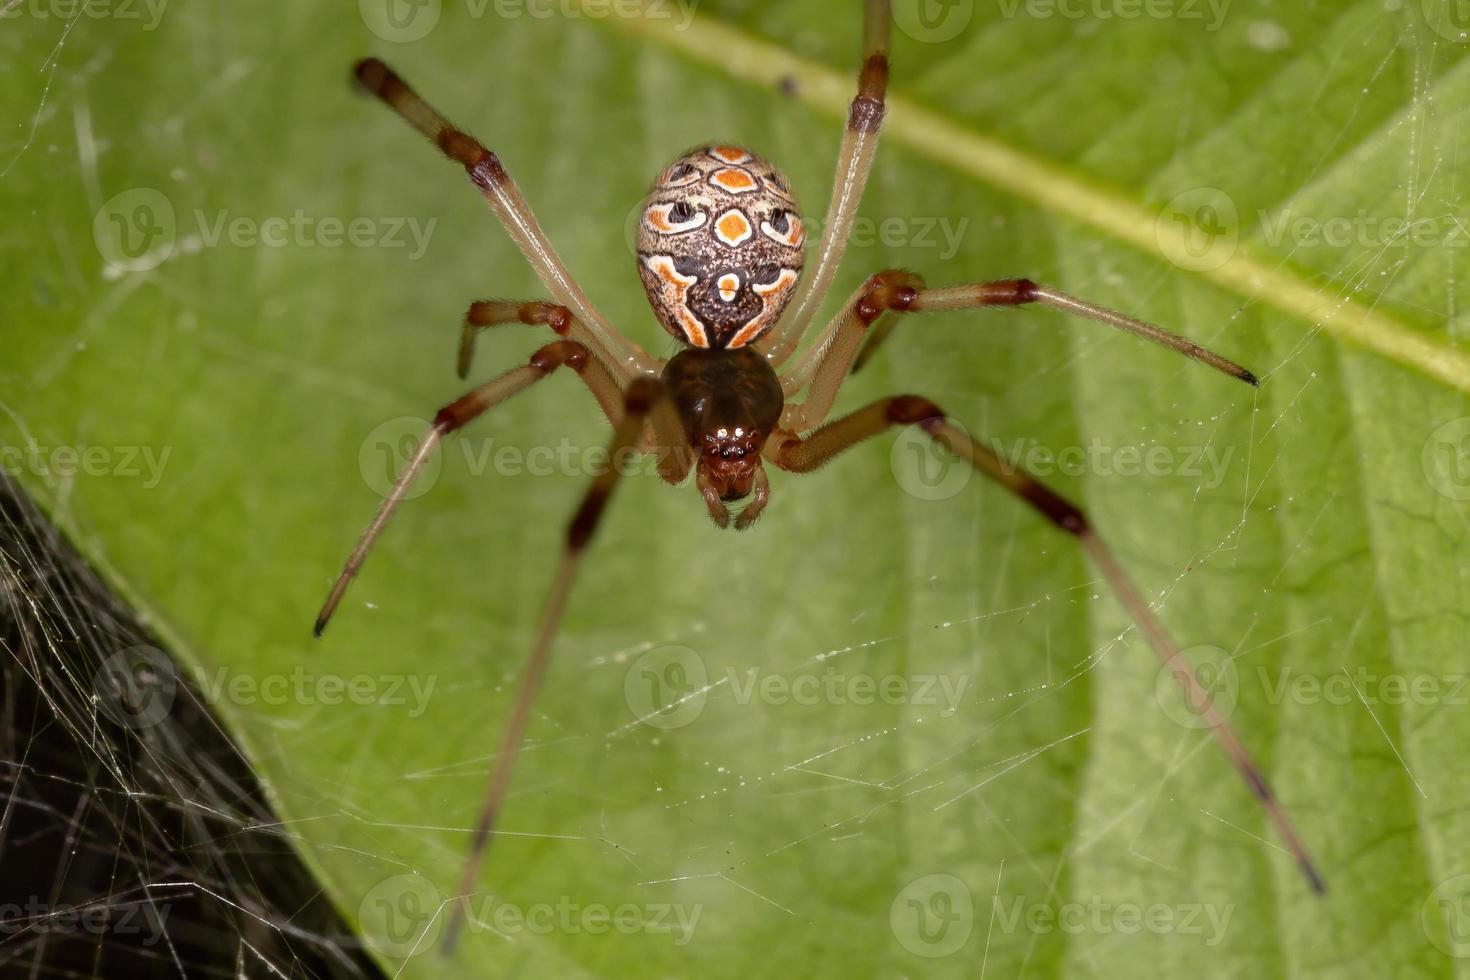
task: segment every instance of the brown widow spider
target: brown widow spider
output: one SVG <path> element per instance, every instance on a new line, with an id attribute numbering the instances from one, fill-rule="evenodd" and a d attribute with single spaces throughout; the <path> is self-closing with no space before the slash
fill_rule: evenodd
<path id="1" fill-rule="evenodd" d="M 654 454 L 661 478 L 677 486 L 692 472 L 715 524 L 730 526 L 729 503 L 750 499 L 734 526 L 749 528 L 769 502 L 765 463 L 796 474 L 811 472 L 853 446 L 893 426 L 913 425 L 1077 538 L 1259 800 L 1315 892 L 1324 891 L 1323 880 L 1286 814 L 1250 755 L 1124 571 L 1076 506 L 968 437 L 930 400 L 910 394 L 886 398 L 830 422 L 826 421 L 841 384 L 885 339 L 898 314 L 1040 303 L 1134 333 L 1255 386 L 1258 379 L 1243 367 L 1155 326 L 1021 278 L 929 289 L 917 275 L 899 270 L 880 271 L 861 286 L 796 365 L 782 373 L 833 282 L 874 158 L 885 109 L 891 15 L 889 0 L 865 0 L 863 62 L 837 165 L 835 182 L 812 273 L 799 287 L 806 235 L 789 186 L 777 171 L 751 151 L 728 145 L 699 146 L 664 169 L 642 207 L 638 245 L 639 270 L 655 316 L 685 348 L 665 363 L 624 337 L 596 310 L 568 272 L 497 156 L 436 112 L 381 61 L 371 58 L 356 65 L 356 78 L 462 166 L 556 302 L 487 301 L 472 303 L 464 321 L 458 368 L 466 376 L 478 330 L 500 324 L 546 325 L 561 338 L 542 347 L 523 365 L 486 382 L 439 410 L 433 424 L 353 551 L 320 612 L 314 631 L 319 637 L 368 551 L 425 461 L 444 437 L 565 365 L 578 374 L 615 428 L 608 455 L 615 461 L 631 452 Z M 563 552 L 490 780 L 456 894 L 469 895 L 474 889 L 577 568 L 621 474 L 612 464 L 593 480 L 568 526 Z M 456 902 L 444 942 L 451 946 L 464 914 Z"/>

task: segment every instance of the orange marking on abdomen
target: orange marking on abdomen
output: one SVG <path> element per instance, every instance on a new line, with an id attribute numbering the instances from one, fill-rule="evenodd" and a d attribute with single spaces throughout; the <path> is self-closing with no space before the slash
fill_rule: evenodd
<path id="1" fill-rule="evenodd" d="M 730 168 L 717 171 L 711 179 L 712 184 L 732 193 L 746 193 L 756 190 L 758 186 L 754 178 L 744 170 Z"/>
<path id="2" fill-rule="evenodd" d="M 731 164 L 739 164 L 751 159 L 751 154 L 742 148 L 726 145 L 719 145 L 710 148 L 710 154 L 716 158 Z"/>
<path id="3" fill-rule="evenodd" d="M 724 244 L 733 247 L 741 245 L 751 237 L 752 229 L 749 221 L 739 210 L 730 210 L 720 217 L 716 226 L 717 235 Z"/>

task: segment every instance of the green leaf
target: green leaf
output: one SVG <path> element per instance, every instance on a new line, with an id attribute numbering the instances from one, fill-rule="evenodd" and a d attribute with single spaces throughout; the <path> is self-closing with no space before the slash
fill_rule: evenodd
<path id="1" fill-rule="evenodd" d="M 1072 541 L 979 477 L 929 490 L 935 471 L 905 436 L 878 441 L 802 481 L 776 475 L 771 509 L 752 533 L 717 533 L 695 492 L 629 479 L 584 566 L 452 976 L 1087 976 L 1450 975 L 1468 952 L 1465 630 L 1470 368 L 1462 335 L 1470 45 L 1439 3 L 897 2 L 893 115 L 837 294 L 884 266 L 915 268 L 936 284 L 1023 274 L 1178 329 L 1264 375 L 1257 392 L 1126 336 L 1044 311 L 949 314 L 907 322 L 838 402 L 845 409 L 898 390 L 929 394 L 979 437 L 1033 465 L 1082 502 L 1220 695 L 1324 868 L 1329 895 L 1312 897 L 1256 805 Z M 441 976 L 451 968 L 392 929 L 442 921 L 568 517 L 607 429 L 583 389 L 561 376 L 506 404 L 445 448 L 430 489 L 397 517 L 323 641 L 310 640 L 311 618 L 407 439 L 465 386 L 452 373 L 459 318 L 473 298 L 540 296 L 537 281 L 455 168 L 347 80 L 355 57 L 378 52 L 501 155 L 593 300 L 655 354 L 673 350 L 645 307 L 628 244 L 631 215 L 652 174 L 689 145 L 717 138 L 753 145 L 785 170 L 814 222 L 824 209 L 861 32 L 857 2 L 654 4 L 637 20 L 626 3 L 446 0 L 417 7 L 433 29 L 395 44 L 373 1 L 358 5 L 116 5 L 73 20 L 46 3 L 9 8 L 4 33 L 8 285 L 1 299 L 4 461 L 155 625 L 252 759 L 301 853 L 397 976 Z M 547 336 L 515 327 L 482 339 L 475 379 L 520 362 Z M 657 728 L 639 708 L 688 696 Z"/>

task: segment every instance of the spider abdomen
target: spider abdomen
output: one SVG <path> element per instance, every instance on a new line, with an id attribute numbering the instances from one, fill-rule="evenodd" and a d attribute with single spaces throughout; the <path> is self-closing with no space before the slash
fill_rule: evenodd
<path id="1" fill-rule="evenodd" d="M 696 348 L 739 348 L 751 343 L 775 325 L 793 293 L 804 259 L 805 229 L 785 178 L 766 161 L 744 148 L 716 145 L 698 147 L 665 168 L 642 205 L 638 241 L 639 271 L 658 321 L 678 340 Z"/>

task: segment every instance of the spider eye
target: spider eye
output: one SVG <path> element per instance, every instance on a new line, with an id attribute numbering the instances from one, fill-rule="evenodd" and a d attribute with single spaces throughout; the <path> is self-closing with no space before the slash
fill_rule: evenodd
<path id="1" fill-rule="evenodd" d="M 784 235 L 790 233 L 789 214 L 787 210 L 778 208 L 771 213 L 769 220 L 771 227 Z"/>
<path id="2" fill-rule="evenodd" d="M 671 208 L 669 214 L 671 220 L 677 223 L 683 223 L 691 220 L 694 216 L 694 210 L 690 204 L 684 201 L 678 201 Z"/>
<path id="3" fill-rule="evenodd" d="M 774 284 L 780 277 L 783 268 L 777 265 L 766 265 L 754 269 L 751 276 L 751 282 L 755 285 L 768 286 Z"/>

